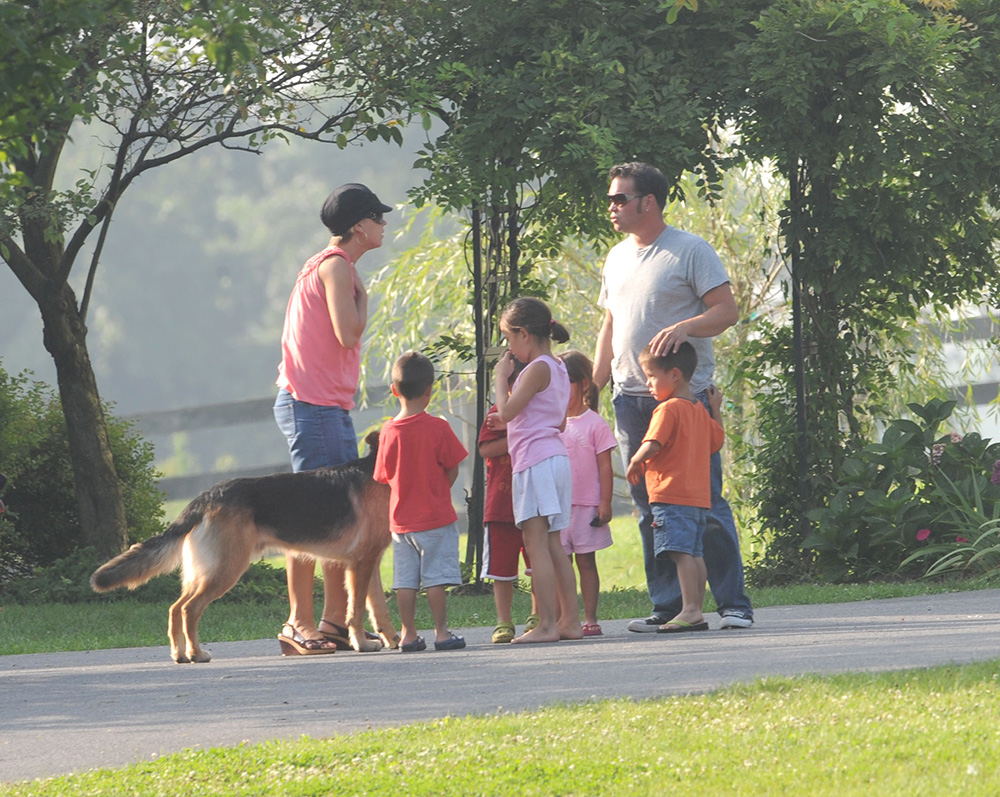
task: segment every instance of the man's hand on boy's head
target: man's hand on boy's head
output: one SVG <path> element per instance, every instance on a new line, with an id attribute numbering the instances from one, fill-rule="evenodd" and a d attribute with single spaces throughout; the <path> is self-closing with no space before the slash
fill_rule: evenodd
<path id="1" fill-rule="evenodd" d="M 688 341 L 689 337 L 686 331 L 686 322 L 682 321 L 660 330 L 652 339 L 649 344 L 652 354 L 656 357 L 662 357 L 675 352 L 683 343 Z"/>

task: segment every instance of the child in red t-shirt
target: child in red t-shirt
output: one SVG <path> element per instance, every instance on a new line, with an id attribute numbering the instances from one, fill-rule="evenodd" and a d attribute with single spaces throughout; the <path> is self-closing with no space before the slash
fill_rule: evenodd
<path id="1" fill-rule="evenodd" d="M 530 563 L 527 553 L 523 551 L 522 533 L 514 521 L 512 490 L 512 467 L 507 445 L 506 425 L 500 420 L 494 404 L 490 409 L 480 431 L 478 442 L 479 453 L 486 462 L 487 475 L 484 508 L 484 545 L 481 578 L 493 580 L 493 593 L 497 616 L 497 624 L 492 635 L 493 643 L 510 643 L 515 635 L 515 626 L 512 619 L 514 585 L 518 577 L 519 556 L 524 555 L 526 574 L 530 576 Z M 526 622 L 526 631 L 537 619 L 532 595 L 532 613 Z M 524 366 L 517 361 L 510 379 L 510 385 Z"/>
<path id="2" fill-rule="evenodd" d="M 675 564 L 682 595 L 682 609 L 678 615 L 657 629 L 658 634 L 708 630 L 702 611 L 707 574 L 703 556 L 703 541 L 707 512 L 711 505 L 710 456 L 720 449 L 725 438 L 719 419 L 721 395 L 713 386 L 707 391 L 711 415 L 691 392 L 690 381 L 697 364 L 697 354 L 689 342 L 684 342 L 674 351 L 660 357 L 652 355 L 649 345 L 640 352 L 639 363 L 647 377 L 647 387 L 659 403 L 656 407 L 642 443 L 629 462 L 626 475 L 630 484 L 637 484 L 644 478 L 653 515 L 654 552 L 658 559 L 668 558 Z"/>
<path id="3" fill-rule="evenodd" d="M 430 360 L 417 352 L 408 352 L 398 359 L 392 369 L 392 392 L 400 402 L 400 412 L 381 429 L 374 473 L 375 480 L 390 485 L 390 525 L 393 543 L 393 584 L 399 608 L 402 637 L 400 647 L 403 652 L 423 651 L 427 644 L 417 633 L 415 622 L 416 594 L 424 587 L 434 622 L 436 650 L 457 650 L 465 647 L 465 641 L 451 632 L 447 627 L 446 586 L 461 584 L 457 516 L 451 500 L 451 488 L 458 474 L 458 465 L 468 454 L 446 421 L 425 413 L 433 391 L 434 367 Z"/>

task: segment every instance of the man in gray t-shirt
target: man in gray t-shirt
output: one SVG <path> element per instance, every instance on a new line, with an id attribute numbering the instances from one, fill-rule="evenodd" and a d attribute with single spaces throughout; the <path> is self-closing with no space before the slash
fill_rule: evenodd
<path id="1" fill-rule="evenodd" d="M 595 353 L 594 381 L 600 389 L 611 379 L 619 450 L 626 465 L 645 435 L 656 402 L 646 387 L 646 379 L 637 359 L 640 351 L 649 344 L 656 356 L 674 350 L 687 340 L 695 347 L 700 362 L 691 383 L 692 392 L 706 405 L 715 369 L 711 338 L 733 325 L 739 316 L 724 267 L 711 245 L 697 236 L 669 227 L 663 220 L 668 184 L 663 174 L 647 163 L 627 163 L 612 168 L 609 207 L 613 228 L 629 236 L 610 250 L 603 271 L 599 305 L 606 310 Z M 711 588 L 722 619 L 721 628 L 747 628 L 753 623 L 753 611 L 746 592 L 739 542 L 731 509 L 722 496 L 721 458 L 717 452 L 712 458 L 712 501 L 704 541 L 704 557 Z M 653 549 L 652 515 L 643 482 L 629 488 L 639 514 L 648 590 L 654 607 L 650 617 L 630 622 L 629 630 L 652 633 L 681 611 L 681 593 L 672 561 L 656 559 Z"/>

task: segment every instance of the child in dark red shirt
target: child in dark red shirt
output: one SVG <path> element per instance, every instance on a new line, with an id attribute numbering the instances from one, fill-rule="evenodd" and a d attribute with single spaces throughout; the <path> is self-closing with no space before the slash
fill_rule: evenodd
<path id="1" fill-rule="evenodd" d="M 530 561 L 523 549 L 523 540 L 521 531 L 514 522 L 512 490 L 512 468 L 507 446 L 506 425 L 501 422 L 493 405 L 480 431 L 478 442 L 479 453 L 486 462 L 487 475 L 484 508 L 484 545 L 481 578 L 493 580 L 493 593 L 497 616 L 497 624 L 492 635 L 493 643 L 510 643 L 516 634 L 512 616 L 514 585 L 517 580 L 519 557 L 523 554 L 526 568 L 525 575 L 530 576 Z M 526 630 L 530 630 L 537 621 L 533 598 L 532 613 L 527 619 Z M 509 384 L 523 368 L 523 363 L 516 363 Z"/>
<path id="2" fill-rule="evenodd" d="M 400 647 L 403 652 L 423 651 L 427 644 L 417 633 L 415 622 L 416 594 L 424 587 L 434 622 L 436 650 L 457 650 L 465 647 L 464 639 L 453 634 L 447 627 L 446 586 L 461 584 L 457 516 L 451 500 L 451 488 L 458 474 L 458 465 L 468 454 L 446 420 L 425 413 L 433 391 L 434 367 L 428 358 L 416 352 L 408 352 L 398 359 L 392 369 L 392 391 L 402 406 L 396 417 L 384 424 L 381 430 L 374 474 L 375 480 L 390 485 L 390 526 L 393 542 L 393 584 L 399 608 L 402 637 Z"/>

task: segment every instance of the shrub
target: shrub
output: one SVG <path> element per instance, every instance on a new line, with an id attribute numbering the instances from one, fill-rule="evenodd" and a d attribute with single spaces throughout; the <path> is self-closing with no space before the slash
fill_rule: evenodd
<path id="1" fill-rule="evenodd" d="M 934 400 L 925 405 L 909 404 L 918 421 L 903 419 L 891 420 L 880 442 L 866 446 L 858 454 L 845 459 L 839 476 L 840 486 L 828 505 L 808 513 L 816 527 L 803 544 L 815 552 L 820 573 L 830 581 L 861 581 L 894 575 L 909 576 L 922 574 L 926 557 L 943 555 L 980 537 L 983 549 L 989 547 L 989 526 L 1000 516 L 1000 487 L 990 481 L 1000 454 L 1000 445 L 971 432 L 963 438 L 955 433 L 938 437 L 938 427 L 950 417 L 956 402 Z"/>
<path id="2" fill-rule="evenodd" d="M 10 579 L 63 559 L 82 545 L 74 481 L 64 419 L 59 401 L 47 385 L 30 379 L 27 372 L 11 377 L 0 367 L 0 471 L 10 479 L 3 496 L 8 510 L 0 516 L 0 588 Z M 152 445 L 133 432 L 131 422 L 113 418 L 106 408 L 110 443 L 115 466 L 121 481 L 131 542 L 140 541 L 162 530 L 162 493 L 155 487 L 154 454 Z"/>

